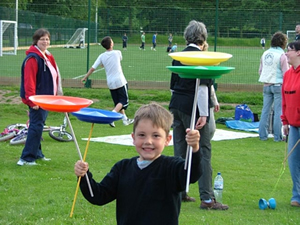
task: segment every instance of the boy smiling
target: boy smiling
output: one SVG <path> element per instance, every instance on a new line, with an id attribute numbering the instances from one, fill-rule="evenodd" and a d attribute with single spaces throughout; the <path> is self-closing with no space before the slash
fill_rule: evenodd
<path id="1" fill-rule="evenodd" d="M 84 196 L 90 203 L 98 205 L 104 205 L 116 199 L 116 210 L 117 224 L 129 224 L 127 225 L 141 224 L 145 225 L 150 224 L 160 225 L 170 224 L 174 225 L 178 224 L 181 202 L 180 193 L 185 190 L 187 173 L 184 169 L 185 162 L 182 158 L 162 155 L 163 150 L 168 145 L 172 138 L 169 132 L 173 121 L 173 117 L 171 113 L 161 106 L 154 103 L 140 107 L 135 114 L 133 130 L 132 136 L 134 145 L 139 156 L 128 159 L 124 159 L 116 163 L 99 184 L 93 178 L 91 173 L 88 169 L 88 163 L 79 161 L 75 164 L 75 175 L 83 177 L 87 172 L 95 196 L 91 198 L 86 179 L 81 179 L 80 185 L 81 191 Z M 190 179 L 191 183 L 196 182 L 199 178 L 201 174 L 199 144 L 200 135 L 198 130 L 193 130 L 187 129 L 186 139 L 187 143 L 191 146 L 193 151 L 191 173 Z"/>

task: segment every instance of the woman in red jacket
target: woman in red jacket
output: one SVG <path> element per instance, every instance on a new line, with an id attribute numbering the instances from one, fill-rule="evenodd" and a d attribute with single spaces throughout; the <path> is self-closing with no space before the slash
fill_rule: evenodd
<path id="1" fill-rule="evenodd" d="M 45 157 L 42 151 L 41 144 L 41 140 L 43 129 L 48 113 L 49 112 L 42 109 L 29 100 L 29 97 L 35 95 L 62 95 L 61 80 L 59 70 L 53 56 L 47 49 L 50 45 L 50 32 L 44 29 L 38 29 L 33 36 L 33 44 L 26 52 L 26 57 L 23 62 L 21 72 L 22 73 L 21 82 L 20 94 L 23 103 L 29 107 L 29 112 L 30 126 L 29 124 L 27 139 L 21 156 L 17 164 L 21 166 L 26 165 L 37 165 L 35 161 L 38 159 L 49 161 L 50 159 Z"/>
<path id="2" fill-rule="evenodd" d="M 300 138 L 300 41 L 296 41 L 288 44 L 286 55 L 288 60 L 288 62 L 291 66 L 289 70 L 285 73 L 283 81 L 282 92 L 282 114 L 281 119 L 283 124 L 284 134 L 288 136 L 288 152 L 289 156 L 288 160 L 293 186 L 292 191 L 291 206 L 300 207 L 300 144 L 297 142 Z M 292 148 L 294 150 L 291 152 Z"/>

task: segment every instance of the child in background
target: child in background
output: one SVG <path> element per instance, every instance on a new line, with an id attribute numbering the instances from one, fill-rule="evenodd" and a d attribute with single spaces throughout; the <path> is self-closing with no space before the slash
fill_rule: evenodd
<path id="1" fill-rule="evenodd" d="M 126 126 L 134 122 L 132 119 L 128 119 L 125 112 L 129 104 L 128 93 L 128 84 L 123 72 L 121 65 L 122 55 L 121 51 L 117 50 L 113 50 L 114 44 L 113 40 L 108 35 L 102 39 L 101 44 L 107 51 L 101 54 L 100 54 L 86 75 L 80 80 L 84 83 L 87 79 L 95 70 L 99 65 L 105 69 L 107 81 L 107 85 L 110 90 L 112 98 L 114 102 L 115 108 L 111 111 L 116 112 L 120 112 L 123 116 L 123 124 Z M 112 127 L 116 127 L 113 121 L 110 125 Z"/>
<path id="2" fill-rule="evenodd" d="M 81 191 L 84 196 L 90 203 L 98 205 L 103 205 L 116 200 L 116 210 L 117 224 L 148 224 L 163 225 L 170 224 L 174 225 L 178 224 L 178 219 L 180 211 L 181 199 L 180 193 L 185 190 L 186 186 L 187 172 L 184 168 L 185 161 L 180 157 L 165 156 L 160 154 L 169 143 L 172 137 L 169 133 L 173 120 L 172 114 L 168 110 L 155 103 L 139 107 L 135 115 L 132 136 L 137 153 L 140 155 L 129 159 L 124 159 L 116 163 L 99 184 L 95 181 L 89 169 L 88 163 L 79 160 L 75 165 L 75 175 L 83 177 L 87 172 L 94 195 L 92 198 L 87 185 L 86 179 L 81 179 L 80 185 Z M 199 178 L 201 174 L 199 143 L 200 135 L 198 130 L 194 130 L 186 129 L 186 140 L 188 145 L 192 147 L 193 151 L 191 173 L 190 179 L 191 183 L 196 182 Z"/>
<path id="3" fill-rule="evenodd" d="M 177 50 L 177 43 L 176 43 L 171 47 L 170 52 L 176 52 Z"/>

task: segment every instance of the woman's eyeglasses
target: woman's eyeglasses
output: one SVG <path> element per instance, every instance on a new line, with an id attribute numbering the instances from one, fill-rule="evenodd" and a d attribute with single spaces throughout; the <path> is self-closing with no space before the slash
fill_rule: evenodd
<path id="1" fill-rule="evenodd" d="M 299 50 L 293 49 L 287 49 L 287 51 L 285 52 L 297 51 Z"/>
<path id="2" fill-rule="evenodd" d="M 38 40 L 42 41 L 46 41 L 49 42 L 51 40 L 48 38 L 42 38 Z"/>

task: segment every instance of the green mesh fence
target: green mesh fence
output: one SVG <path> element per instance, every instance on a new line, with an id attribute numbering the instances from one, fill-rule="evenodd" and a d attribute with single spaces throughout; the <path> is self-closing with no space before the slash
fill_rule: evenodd
<path id="1" fill-rule="evenodd" d="M 51 46 L 50 50 L 56 59 L 61 71 L 64 86 L 83 87 L 80 80 L 104 49 L 98 44 L 104 36 L 110 35 L 113 39 L 115 44 L 114 49 L 122 50 L 123 58 L 122 63 L 123 70 L 131 88 L 169 88 L 170 72 L 166 68 L 172 61 L 167 52 L 169 32 L 173 34 L 173 44 L 178 43 L 178 51 L 184 50 L 185 42 L 183 38 L 183 32 L 190 20 L 194 19 L 205 23 L 209 34 L 208 42 L 210 46 L 209 51 L 216 51 L 229 53 L 233 55 L 231 59 L 220 65 L 236 67 L 234 71 L 216 80 L 219 89 L 228 90 L 257 90 L 261 91 L 262 87 L 258 82 L 258 71 L 260 59 L 263 52 L 260 42 L 261 37 L 266 37 L 266 48 L 270 47 L 270 42 L 272 34 L 280 30 L 285 33 L 289 30 L 293 31 L 298 22 L 299 10 L 283 10 L 279 11 L 265 10 L 239 10 L 207 8 L 154 7 L 115 7 L 97 7 L 97 14 L 93 11 L 90 24 L 87 20 L 78 20 L 59 15 L 51 15 L 30 11 L 18 10 L 18 54 L 14 56 L 6 56 L 0 57 L 0 85 L 18 84 L 20 80 L 20 69 L 25 53 L 32 41 L 32 36 L 35 30 L 41 27 L 47 28 L 51 34 Z M 86 33 L 85 48 L 66 49 L 64 47 L 78 28 L 86 28 L 90 25 L 90 28 Z M 91 77 L 91 87 L 106 87 L 105 72 L 99 67 Z M 15 20 L 16 16 L 15 9 L 0 6 L 0 20 Z M 141 42 L 140 37 L 143 30 L 146 34 L 146 51 L 139 50 Z M 151 51 L 151 42 L 154 32 L 158 32 L 156 52 Z M 128 37 L 128 47 L 126 51 L 122 49 L 122 37 L 125 32 Z M 88 9 L 74 6 L 75 10 L 88 14 Z M 292 38 L 288 41 L 293 41 L 293 32 L 288 35 Z"/>
<path id="2" fill-rule="evenodd" d="M 60 16 L 50 15 L 28 11 L 18 10 L 18 38 L 19 46 L 28 46 L 32 44 L 32 36 L 35 30 L 42 27 L 48 29 L 51 35 L 51 40 L 52 44 L 59 45 L 65 44 L 70 39 L 77 28 L 88 28 L 88 21 L 74 20 L 76 19 L 62 17 Z M 15 21 L 16 15 L 15 9 L 0 7 L 0 20 L 10 20 Z M 95 41 L 95 23 L 91 21 L 91 25 L 90 25 L 94 32 L 91 32 L 91 40 Z"/>

